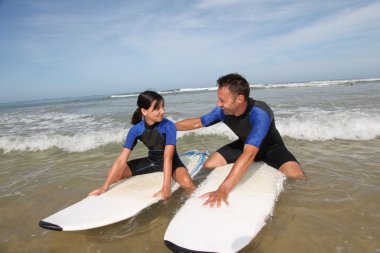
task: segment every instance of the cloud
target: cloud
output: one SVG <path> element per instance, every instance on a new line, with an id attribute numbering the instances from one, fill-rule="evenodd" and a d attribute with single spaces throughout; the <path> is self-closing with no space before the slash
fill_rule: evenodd
<path id="1" fill-rule="evenodd" d="M 289 47 L 296 48 L 300 46 L 307 46 L 325 43 L 333 42 L 337 40 L 344 40 L 348 39 L 355 40 L 364 38 L 369 35 L 380 32 L 380 18 L 379 13 L 380 7 L 380 3 L 375 3 L 358 9 L 344 10 L 322 18 L 306 26 L 279 37 L 273 39 L 280 41 L 275 44 L 280 44 L 284 47 Z"/>
<path id="2" fill-rule="evenodd" d="M 236 1 L 225 0 L 183 1 L 168 0 L 160 1 L 117 1 L 107 2 L 94 0 L 76 2 L 58 1 L 29 1 L 29 9 L 11 15 L 14 19 L 13 40 L 0 50 L 16 56 L 34 69 L 41 69 L 39 74 L 44 73 L 46 67 L 53 68 L 59 73 L 74 76 L 82 83 L 149 83 L 153 80 L 177 87 L 191 84 L 199 86 L 202 81 L 229 72 L 255 73 L 263 81 L 273 78 L 274 71 L 279 80 L 283 77 L 297 79 L 301 74 L 289 70 L 298 68 L 307 62 L 309 68 L 320 68 L 325 60 L 343 59 L 357 59 L 358 55 L 362 54 L 360 63 L 364 66 L 365 59 L 373 65 L 375 53 L 380 51 L 378 43 L 380 39 L 380 3 L 373 1 L 346 0 L 329 2 L 285 0 L 240 0 Z M 315 72 L 311 71 L 302 73 L 303 79 L 310 73 L 315 77 Z M 188 78 L 189 73 L 197 73 L 196 77 Z M 7 40 L 12 36 L 3 36 Z M 57 76 L 58 81 L 64 78 Z"/>
<path id="3" fill-rule="evenodd" d="M 65 12 L 57 14 L 51 13 L 44 13 L 34 16 L 30 24 L 41 32 L 31 35 L 29 42 L 36 47 L 41 43 L 43 48 L 51 47 L 57 52 L 55 45 L 59 45 L 61 40 L 66 43 L 67 47 L 83 49 L 84 41 L 91 47 L 98 42 L 110 40 L 116 44 L 119 42 L 128 48 L 148 54 L 155 54 L 157 49 L 167 52 L 188 48 L 216 50 L 230 43 L 251 47 L 257 45 L 261 47 L 265 44 L 279 48 L 295 48 L 299 46 L 326 42 L 343 37 L 352 36 L 363 29 L 375 28 L 380 23 L 375 11 L 379 9 L 379 4 L 374 4 L 355 10 L 355 5 L 352 10 L 323 12 L 323 7 L 318 2 L 280 1 L 250 1 L 212 0 L 198 2 L 192 6 L 180 6 L 175 11 L 167 12 L 154 12 L 152 6 L 143 5 L 132 8 L 124 7 L 111 13 L 104 13 L 100 10 L 73 13 Z M 206 13 L 197 11 L 200 7 L 209 9 Z M 215 6 L 225 9 L 222 11 L 213 11 Z M 341 5 L 329 6 L 336 11 Z M 313 12 L 321 12 L 317 17 Z"/>
<path id="4" fill-rule="evenodd" d="M 201 0 L 194 6 L 197 8 L 205 9 L 209 9 L 217 7 L 224 7 L 234 5 L 238 5 L 243 3 L 247 3 L 251 2 L 252 4 L 252 1 L 246 0 Z M 257 2 L 256 0 L 255 2 Z"/>

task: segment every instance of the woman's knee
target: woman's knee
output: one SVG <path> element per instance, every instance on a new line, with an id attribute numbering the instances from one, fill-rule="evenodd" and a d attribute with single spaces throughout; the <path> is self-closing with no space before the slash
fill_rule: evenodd
<path id="1" fill-rule="evenodd" d="M 195 188 L 195 186 L 186 168 L 179 168 L 174 172 L 173 176 L 176 181 L 184 188 L 187 190 L 194 190 Z"/>
<path id="2" fill-rule="evenodd" d="M 189 177 L 188 177 L 184 179 L 182 183 L 182 187 L 186 190 L 191 191 L 195 189 L 195 186 L 191 178 Z"/>

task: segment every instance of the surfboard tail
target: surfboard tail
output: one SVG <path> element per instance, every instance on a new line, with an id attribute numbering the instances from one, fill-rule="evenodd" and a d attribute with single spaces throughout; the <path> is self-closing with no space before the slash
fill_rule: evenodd
<path id="1" fill-rule="evenodd" d="M 185 248 L 179 246 L 167 240 L 164 240 L 165 245 L 172 251 L 176 253 L 215 253 L 217 252 L 202 251 L 198 251 Z"/>
<path id="2" fill-rule="evenodd" d="M 62 227 L 58 226 L 58 225 L 43 221 L 42 219 L 39 223 L 39 225 L 41 228 L 57 231 L 63 231 Z"/>

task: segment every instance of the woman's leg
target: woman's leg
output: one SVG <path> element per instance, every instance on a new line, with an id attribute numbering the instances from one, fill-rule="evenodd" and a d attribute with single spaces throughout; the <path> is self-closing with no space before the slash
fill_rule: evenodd
<path id="1" fill-rule="evenodd" d="M 178 167 L 173 173 L 173 177 L 177 183 L 178 182 L 186 191 L 192 191 L 196 188 L 186 168 L 184 167 Z"/>
<path id="2" fill-rule="evenodd" d="M 115 176 L 112 182 L 113 183 L 115 183 L 121 180 L 132 176 L 132 174 L 131 170 L 128 165 L 129 164 L 125 164 L 125 165 L 119 174 Z M 111 172 L 111 169 L 109 169 L 108 174 L 108 176 Z"/>

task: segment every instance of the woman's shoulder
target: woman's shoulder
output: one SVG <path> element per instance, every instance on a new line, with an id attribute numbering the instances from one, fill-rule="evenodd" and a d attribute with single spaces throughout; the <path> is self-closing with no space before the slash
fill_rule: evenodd
<path id="1" fill-rule="evenodd" d="M 129 132 L 140 132 L 144 130 L 145 128 L 145 126 L 143 120 L 134 125 L 130 128 Z"/>
<path id="2" fill-rule="evenodd" d="M 159 124 L 160 127 L 165 127 L 165 128 L 169 127 L 170 128 L 174 127 L 175 129 L 175 123 L 172 121 L 166 118 L 163 118 L 163 119 Z"/>

